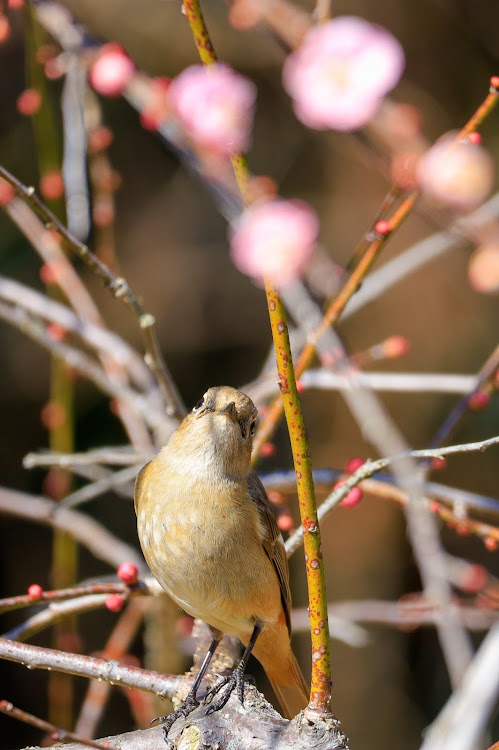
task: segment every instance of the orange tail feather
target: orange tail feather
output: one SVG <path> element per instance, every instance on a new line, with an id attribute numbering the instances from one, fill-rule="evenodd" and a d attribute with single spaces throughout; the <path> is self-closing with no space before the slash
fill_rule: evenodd
<path id="1" fill-rule="evenodd" d="M 275 692 L 286 718 L 291 719 L 307 706 L 309 701 L 309 692 L 306 682 L 294 655 L 290 648 L 287 664 L 283 665 L 283 669 L 277 673 L 266 670 L 267 675 Z"/>

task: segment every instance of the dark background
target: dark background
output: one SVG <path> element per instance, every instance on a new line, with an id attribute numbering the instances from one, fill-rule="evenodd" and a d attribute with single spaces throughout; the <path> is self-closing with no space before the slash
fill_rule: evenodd
<path id="1" fill-rule="evenodd" d="M 208 386 L 223 383 L 239 386 L 257 375 L 271 343 L 264 294 L 234 269 L 228 256 L 225 221 L 206 192 L 154 135 L 142 129 L 135 112 L 121 99 L 103 102 L 106 120 L 116 134 L 109 155 L 124 179 L 117 195 L 116 246 L 121 269 L 156 317 L 163 351 L 187 405 L 195 402 Z M 252 172 L 272 175 L 279 183 L 281 194 L 309 200 L 322 218 L 321 242 L 337 263 L 346 263 L 389 186 L 359 149 L 355 136 L 307 131 L 296 121 L 279 81 L 284 53 L 275 39 L 263 29 L 243 34 L 229 27 L 225 2 L 210 0 L 202 4 L 218 55 L 257 83 L 259 92 L 254 144 L 249 157 Z M 499 8 L 494 0 L 364 2 L 334 2 L 335 14 L 350 13 L 384 25 L 401 41 L 407 56 L 406 73 L 393 98 L 416 105 L 423 112 L 425 136 L 430 139 L 462 125 L 485 96 L 490 75 L 497 74 L 497 35 Z M 403 362 L 388 367 L 408 371 L 473 373 L 481 366 L 497 341 L 497 299 L 478 295 L 467 285 L 466 270 L 471 248 L 462 247 L 428 265 L 338 327 L 350 351 L 361 350 L 393 334 L 406 335 L 412 348 Z M 369 647 L 357 650 L 333 640 L 334 709 L 355 748 L 392 750 L 418 748 L 422 729 L 434 718 L 447 698 L 449 687 L 435 632 L 428 628 L 406 634 L 392 628 L 372 627 Z M 369 497 L 354 511 L 337 510 L 324 526 L 324 554 L 330 600 L 397 597 L 420 588 L 400 510 L 387 501 Z M 44 472 L 21 469 L 25 453 L 48 445 L 39 412 L 48 399 L 49 356 L 0 321 L 1 485 L 39 494 Z M 139 66 L 154 75 L 172 76 L 198 58 L 178 1 L 72 0 L 66 3 L 95 35 L 122 43 Z M 22 16 L 18 17 L 12 37 L 0 47 L 0 162 L 29 184 L 38 182 L 31 122 L 17 113 L 14 100 L 25 86 Z M 339 395 L 313 392 L 302 395 L 315 466 L 340 466 L 352 455 L 371 455 Z M 0 523 L 1 596 L 23 593 L 33 580 L 50 587 L 51 532 L 43 528 L 1 518 Z M 383 399 L 408 441 L 416 447 L 425 447 L 457 399 L 451 395 L 383 395 Z M 76 443 L 78 450 L 126 441 L 105 397 L 81 380 L 76 389 Z M 0 216 L 0 272 L 42 290 L 39 258 L 3 212 Z M 497 493 L 497 450 L 453 459 L 437 480 L 493 496 Z M 0 662 L 0 697 L 46 717 L 46 674 Z M 87 505 L 85 511 L 105 520 L 118 535 L 136 544 L 133 506 L 111 494 Z M 85 272 L 81 272 L 110 326 L 140 348 L 136 321 Z M 454 437 L 455 443 L 481 439 L 497 433 L 499 405 L 496 397 L 487 411 L 466 416 Z M 434 230 L 435 226 L 415 213 L 388 244 L 380 265 Z M 444 529 L 444 543 L 448 551 L 497 569 L 497 553 L 487 553 L 479 538 L 462 538 Z M 80 625 L 86 651 L 100 648 L 117 616 L 105 612 L 81 616 Z M 41 741 L 39 733 L 1 716 L 1 745 L 8 748 Z M 123 696 L 115 695 L 99 731 L 103 735 L 133 728 Z M 262 471 L 292 465 L 285 429 L 279 429 L 276 455 L 260 464 Z M 483 127 L 484 143 L 498 161 L 499 141 L 496 112 Z M 298 555 L 293 565 L 295 605 L 305 606 L 304 570 Z M 110 571 L 81 551 L 80 578 Z M 306 671 L 309 660 L 307 635 L 298 635 L 295 646 Z M 2 616 L 1 632 L 10 628 L 14 617 Z M 48 632 L 32 642 L 50 645 Z M 134 651 L 143 653 L 139 638 Z M 52 85 L 55 98 L 61 84 Z M 75 678 L 80 692 L 85 682 Z"/>

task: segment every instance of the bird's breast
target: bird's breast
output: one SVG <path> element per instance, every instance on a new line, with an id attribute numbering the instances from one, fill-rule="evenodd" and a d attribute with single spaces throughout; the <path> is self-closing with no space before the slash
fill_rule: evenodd
<path id="1" fill-rule="evenodd" d="M 239 619 L 251 630 L 253 613 L 248 610 L 248 601 L 259 601 L 263 592 L 278 585 L 275 572 L 262 547 L 262 531 L 257 508 L 248 496 L 246 483 L 193 481 L 178 487 L 164 482 L 158 494 L 158 483 L 152 483 L 148 489 L 143 490 L 138 507 L 138 532 L 145 558 L 154 576 L 171 597 L 186 611 L 227 632 L 237 632 L 241 627 Z M 227 623 L 229 604 L 232 613 Z"/>
<path id="2" fill-rule="evenodd" d="M 247 534 L 260 535 L 257 509 L 248 497 L 246 487 L 228 482 L 213 483 L 203 482 L 192 482 L 178 488 L 173 484 L 147 490 L 139 505 L 138 518 L 139 536 L 143 544 L 157 546 L 168 550 L 165 554 L 181 557 L 190 553 L 195 545 L 198 555 L 209 557 L 218 554 L 223 554 L 224 547 Z"/>

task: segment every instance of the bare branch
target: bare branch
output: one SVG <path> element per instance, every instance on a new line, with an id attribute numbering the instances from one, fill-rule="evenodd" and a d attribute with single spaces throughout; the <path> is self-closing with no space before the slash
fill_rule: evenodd
<path id="1" fill-rule="evenodd" d="M 332 328 L 326 328 L 321 338 L 317 339 L 316 348 L 322 362 L 337 369 L 344 377 L 348 387 L 342 391 L 342 395 L 364 436 L 383 455 L 403 455 L 391 465 L 398 484 L 407 493 L 409 500 L 405 508 L 409 536 L 427 596 L 438 601 L 444 613 L 443 621 L 437 624 L 439 638 L 452 685 L 457 686 L 472 657 L 472 648 L 470 640 L 460 621 L 457 609 L 453 603 L 445 568 L 445 557 L 434 517 L 421 501 L 424 496 L 424 482 L 423 473 L 412 457 L 407 455 L 407 444 L 402 434 L 374 393 L 360 383 L 358 370 L 348 356 L 340 339 Z M 322 329 L 322 313 L 301 283 L 296 282 L 282 288 L 282 295 L 296 322 L 308 333 Z"/>
<path id="2" fill-rule="evenodd" d="M 127 466 L 143 464 L 152 458 L 154 454 L 138 454 L 130 450 L 129 446 L 119 446 L 115 448 L 111 447 L 99 448 L 80 453 L 69 454 L 52 451 L 41 451 L 38 453 L 28 453 L 23 460 L 23 467 L 29 469 L 41 466 L 59 466 L 63 468 L 70 468 L 81 465 L 83 466 L 96 464 L 119 465 Z"/>
<path id="3" fill-rule="evenodd" d="M 19 663 L 31 669 L 51 669 L 70 674 L 96 679 L 106 680 L 111 683 L 126 687 L 134 687 L 154 694 L 160 697 L 170 697 L 174 695 L 180 684 L 182 678 L 178 676 L 165 675 L 135 667 L 131 667 L 117 661 L 103 659 L 34 646 L 6 639 L 0 637 L 0 658 Z"/>
<path id="4" fill-rule="evenodd" d="M 155 387 L 155 382 L 150 371 L 145 365 L 137 352 L 123 339 L 118 335 L 99 325 L 81 319 L 68 307 L 17 281 L 0 276 L 0 298 L 11 304 L 22 307 L 37 317 L 56 323 L 68 331 L 82 339 L 86 344 L 100 353 L 111 352 L 115 360 L 124 366 L 133 380 L 141 389 L 150 390 Z"/>
<path id="5" fill-rule="evenodd" d="M 335 603 L 328 606 L 328 615 L 335 621 L 339 621 L 344 629 L 345 624 L 358 623 L 368 623 L 390 625 L 399 628 L 411 628 L 423 625 L 434 625 L 442 619 L 442 611 L 437 604 L 429 602 L 421 593 L 419 601 L 401 601 L 397 602 L 377 600 L 365 600 Z M 479 631 L 487 630 L 499 620 L 499 613 L 470 606 L 461 606 L 459 610 L 462 621 L 468 629 Z M 309 628 L 309 622 L 306 609 L 297 609 L 292 611 L 292 620 L 293 632 L 306 632 Z M 351 645 L 365 645 L 365 635 L 363 643 Z M 342 640 L 346 640 L 343 633 Z M 332 630 L 335 638 L 334 627 Z"/>
<path id="6" fill-rule="evenodd" d="M 360 372 L 358 377 L 361 384 L 375 391 L 426 393 L 468 393 L 477 386 L 477 375 L 468 375 L 429 373 L 416 373 Z M 304 372 L 300 379 L 302 385 L 306 388 L 315 388 L 329 390 L 341 390 L 348 387 L 342 375 L 325 369 L 311 370 Z"/>
<path id="7" fill-rule="evenodd" d="M 96 305 L 64 253 L 58 241 L 45 227 L 29 206 L 19 199 L 14 199 L 5 206 L 6 211 L 46 263 L 57 269 L 57 284 L 74 309 L 79 318 L 86 320 L 98 326 L 104 327 L 104 322 Z M 133 445 L 138 449 L 148 449 L 151 445 L 151 439 L 141 414 L 134 409 L 125 401 L 118 400 L 118 412 L 124 427 Z M 114 384 L 128 385 L 128 375 L 123 365 L 114 358 L 111 350 L 99 352 L 101 363 L 108 377 Z"/>
<path id="8" fill-rule="evenodd" d="M 353 487 L 391 465 L 396 464 L 405 458 L 422 458 L 441 457 L 461 453 L 483 451 L 495 445 L 499 445 L 499 436 L 487 440 L 471 443 L 444 447 L 436 449 L 409 451 L 405 451 L 394 456 L 373 461 L 367 461 L 346 479 L 344 483 L 333 491 L 320 506 L 318 510 L 319 521 L 323 520 L 328 513 L 348 494 Z M 288 556 L 289 558 L 301 544 L 303 536 L 303 527 L 301 527 L 285 542 Z"/>
<path id="9" fill-rule="evenodd" d="M 111 472 L 110 476 L 97 480 L 70 494 L 58 503 L 58 513 L 59 509 L 70 508 L 80 505 L 118 486 L 133 481 L 144 464 L 140 464 L 115 472 Z"/>
<path id="10" fill-rule="evenodd" d="M 466 241 L 466 234 L 477 227 L 490 221 L 491 217 L 499 214 L 499 192 L 486 203 L 470 215 L 460 218 L 447 230 L 433 235 L 416 244 L 392 260 L 383 265 L 380 269 L 370 274 L 367 279 L 363 282 L 362 287 L 349 301 L 343 314 L 342 320 L 354 314 L 363 307 L 376 299 L 409 275 L 420 269 L 427 263 Z"/>
<path id="11" fill-rule="evenodd" d="M 470 750 L 477 747 L 495 708 L 499 690 L 499 623 L 496 623 L 485 638 L 479 650 L 465 674 L 461 685 L 451 696 L 443 709 L 426 733 L 421 750 Z"/>
<path id="12" fill-rule="evenodd" d="M 443 393 L 468 394 L 475 389 L 478 383 L 477 375 L 444 374 L 440 373 L 403 373 L 358 371 L 358 381 L 364 387 L 378 392 Z M 341 391 L 349 387 L 347 382 L 342 374 L 326 368 L 307 370 L 300 376 L 300 382 L 305 390 L 310 389 Z M 242 389 L 257 403 L 261 403 L 274 396 L 278 393 L 277 374 L 274 366 L 272 371 L 249 384 Z"/>
<path id="13" fill-rule="evenodd" d="M 476 380 L 474 387 L 457 403 L 443 423 L 435 436 L 431 442 L 431 447 L 436 447 L 445 441 L 453 431 L 459 421 L 468 409 L 469 399 L 473 392 L 477 392 L 481 386 L 493 377 L 499 367 L 499 345 L 494 348 L 494 350 L 481 368 Z"/>
<path id="14" fill-rule="evenodd" d="M 425 492 L 427 496 L 441 499 L 452 506 L 456 505 L 467 510 L 472 509 L 493 511 L 499 514 L 499 499 L 494 498 L 441 484 L 436 482 L 424 482 Z M 270 474 L 259 475 L 261 480 L 267 489 L 276 489 L 282 492 L 294 493 L 296 489 L 294 472 L 286 471 L 277 471 Z M 314 485 L 330 491 L 332 485 L 345 476 L 345 471 L 336 469 L 315 469 L 314 474 Z M 398 493 L 403 492 L 395 487 L 392 475 L 384 474 L 376 480 L 369 480 L 368 491 L 373 494 L 386 496 L 386 492 L 377 490 L 377 484 L 390 484 Z"/>
<path id="15" fill-rule="evenodd" d="M 103 593 L 84 596 L 61 602 L 51 604 L 3 634 L 4 638 L 19 642 L 27 640 L 40 631 L 50 627 L 64 618 L 71 615 L 81 614 L 105 607 L 105 603 L 109 594 Z M 124 602 L 126 597 L 124 593 Z"/>
<path id="16" fill-rule="evenodd" d="M 121 300 L 136 316 L 144 336 L 144 340 L 149 366 L 152 366 L 166 401 L 168 413 L 179 418 L 183 417 L 186 411 L 172 378 L 161 355 L 153 316 L 145 312 L 138 299 L 124 278 L 115 276 L 86 246 L 70 233 L 67 229 L 37 196 L 33 187 L 27 187 L 3 167 L 0 165 L 0 175 L 13 186 L 17 193 L 35 212 L 42 220 L 46 228 L 53 228 L 62 236 L 70 250 L 74 253 L 86 264 L 111 292 L 115 298 Z"/>
<path id="17" fill-rule="evenodd" d="M 58 503 L 40 496 L 34 496 L 14 490 L 10 490 L 0 487 L 0 513 L 46 525 L 64 531 L 83 545 L 96 557 L 110 565 L 114 570 L 124 561 L 133 562 L 137 567 L 142 578 L 147 573 L 147 569 L 141 557 L 134 548 L 123 542 L 110 532 L 101 524 L 90 517 L 76 511 L 62 509 L 56 513 Z"/>
<path id="18" fill-rule="evenodd" d="M 90 589 L 95 591 L 87 595 L 83 594 L 61 601 L 56 601 L 55 596 L 46 608 L 42 609 L 3 635 L 6 638 L 18 641 L 25 641 L 38 632 L 49 627 L 66 617 L 71 615 L 80 614 L 104 607 L 109 593 L 117 593 L 121 595 L 124 603 L 139 596 L 149 595 L 164 595 L 163 591 L 153 577 L 149 577 L 146 582 L 142 579 L 138 586 L 130 587 L 120 582 L 113 584 L 93 584 L 89 586 L 75 587 L 75 590 L 82 589 Z M 60 594 L 65 592 L 61 590 L 53 592 L 43 592 L 49 594 Z M 38 602 L 30 602 L 35 605 Z"/>
<path id="19" fill-rule="evenodd" d="M 158 429 L 162 427 L 161 413 L 154 404 L 149 405 L 148 399 L 127 386 L 112 380 L 108 377 L 101 366 L 90 356 L 63 341 L 57 341 L 50 338 L 46 333 L 45 327 L 19 307 L 14 307 L 0 302 L 0 317 L 19 328 L 28 336 L 56 356 L 63 360 L 89 380 L 100 390 L 109 396 L 127 402 L 138 413 L 143 414 L 144 418 L 152 429 Z"/>
<path id="20" fill-rule="evenodd" d="M 129 649 L 130 645 L 138 630 L 151 601 L 146 598 L 133 598 L 119 618 L 101 653 L 102 658 L 122 659 Z M 87 691 L 79 712 L 79 716 L 76 722 L 75 731 L 86 736 L 94 736 L 112 686 L 105 682 L 93 681 L 89 682 Z"/>
<path id="21" fill-rule="evenodd" d="M 327 21 L 331 19 L 332 15 L 332 0 L 316 0 L 315 7 L 313 12 L 313 16 L 314 22 L 322 23 Z"/>
<path id="22" fill-rule="evenodd" d="M 73 741 L 78 742 L 85 746 L 95 748 L 98 750 L 113 750 L 114 746 L 107 742 L 100 743 L 79 735 L 57 727 L 53 724 L 43 720 L 33 715 L 14 707 L 13 704 L 5 700 L 0 700 L 0 712 L 10 716 L 33 726 L 51 735 L 51 739 L 59 741 Z"/>
<path id="23" fill-rule="evenodd" d="M 34 606 L 41 604 L 64 601 L 90 595 L 101 594 L 108 595 L 112 593 L 125 593 L 128 587 L 120 581 L 115 583 L 99 583 L 99 582 L 62 589 L 41 592 L 40 596 L 35 599 L 28 594 L 0 599 L 0 614 L 18 609 Z"/>

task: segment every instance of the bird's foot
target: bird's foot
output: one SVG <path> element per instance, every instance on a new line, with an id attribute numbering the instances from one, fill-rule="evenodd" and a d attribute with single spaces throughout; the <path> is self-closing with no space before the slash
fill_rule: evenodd
<path id="1" fill-rule="evenodd" d="M 244 673 L 245 665 L 241 662 L 233 671 L 231 675 L 224 677 L 220 680 L 208 691 L 203 702 L 210 704 L 206 712 L 209 715 L 219 710 L 225 706 L 235 688 L 239 699 L 242 705 L 244 701 Z"/>
<path id="2" fill-rule="evenodd" d="M 175 721 L 179 718 L 186 717 L 200 705 L 194 694 L 189 693 L 180 707 L 168 715 L 154 719 L 150 725 L 163 724 L 163 735 L 166 742 L 169 742 L 167 738 L 169 732 Z"/>

